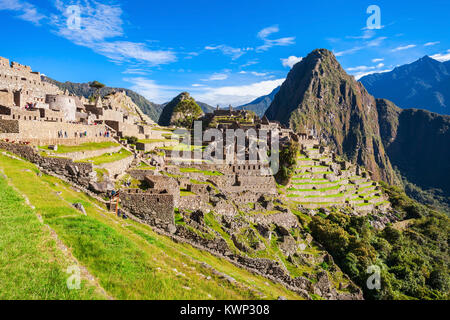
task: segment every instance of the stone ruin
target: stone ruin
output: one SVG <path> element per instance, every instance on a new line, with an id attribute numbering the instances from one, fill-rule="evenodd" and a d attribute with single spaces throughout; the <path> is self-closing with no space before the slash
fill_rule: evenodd
<path id="1" fill-rule="evenodd" d="M 0 139 L 7 139 L 11 141 L 18 141 L 29 142 L 36 145 L 49 144 L 61 144 L 70 145 L 86 142 L 98 142 L 108 140 L 114 136 L 134 136 L 140 139 L 157 139 L 162 137 L 150 129 L 154 122 L 140 110 L 124 92 L 113 92 L 102 98 L 98 97 L 95 103 L 91 104 L 86 98 L 71 95 L 67 92 L 63 92 L 56 86 L 46 81 L 42 80 L 39 72 L 33 72 L 31 67 L 12 62 L 7 59 L 0 57 Z"/>

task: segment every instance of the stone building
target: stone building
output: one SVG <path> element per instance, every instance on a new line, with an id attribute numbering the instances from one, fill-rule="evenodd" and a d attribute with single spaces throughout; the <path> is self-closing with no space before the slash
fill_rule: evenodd
<path id="1" fill-rule="evenodd" d="M 77 104 L 79 107 L 79 103 L 77 103 L 78 98 L 73 96 L 63 95 L 46 95 L 46 99 L 45 101 L 48 105 L 50 110 L 60 111 L 64 115 L 64 119 L 69 122 L 75 122 L 76 120 Z"/>
<path id="2" fill-rule="evenodd" d="M 10 63 L 8 59 L 0 58 L 0 138 L 33 143 L 47 143 L 65 144 L 78 143 L 83 138 L 84 142 L 107 140 L 115 136 L 135 136 L 139 139 L 162 139 L 161 133 L 153 131 L 149 125 L 154 124 L 124 92 L 113 92 L 102 98 L 98 98 L 94 106 L 86 98 L 69 95 L 66 89 L 65 94 L 54 85 L 42 80 L 39 72 L 33 72 L 31 67 L 14 62 Z M 34 125 L 35 120 L 41 122 L 38 126 Z M 51 122 L 60 124 L 47 125 Z"/>

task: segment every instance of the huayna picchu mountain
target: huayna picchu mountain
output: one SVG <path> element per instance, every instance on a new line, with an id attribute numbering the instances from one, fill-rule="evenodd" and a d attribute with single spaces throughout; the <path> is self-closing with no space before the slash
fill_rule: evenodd
<path id="1" fill-rule="evenodd" d="M 272 103 L 266 112 L 266 116 L 271 120 L 276 120 L 298 132 L 305 130 L 312 130 L 318 137 L 327 142 L 341 155 L 345 156 L 349 160 L 365 166 L 372 173 L 372 177 L 377 180 L 381 179 L 393 184 L 395 180 L 395 175 L 388 157 L 385 152 L 381 139 L 375 98 L 366 91 L 363 85 L 347 74 L 336 59 L 331 51 L 324 49 L 316 49 L 292 68 Z"/>

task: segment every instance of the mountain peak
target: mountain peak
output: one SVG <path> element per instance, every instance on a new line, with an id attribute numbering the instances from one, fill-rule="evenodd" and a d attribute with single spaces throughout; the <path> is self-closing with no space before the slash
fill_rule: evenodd
<path id="1" fill-rule="evenodd" d="M 369 95 L 363 86 L 345 72 L 333 53 L 326 49 L 316 49 L 309 54 L 292 68 L 272 103 L 266 112 L 267 119 L 276 120 L 290 127 L 295 131 L 312 131 L 319 138 L 334 146 L 338 153 L 346 156 L 346 158 L 362 164 L 372 172 L 375 179 L 382 179 L 393 182 L 393 170 L 385 153 L 379 132 L 377 111 L 375 99 Z M 373 139 L 366 139 L 362 137 L 373 137 Z"/>

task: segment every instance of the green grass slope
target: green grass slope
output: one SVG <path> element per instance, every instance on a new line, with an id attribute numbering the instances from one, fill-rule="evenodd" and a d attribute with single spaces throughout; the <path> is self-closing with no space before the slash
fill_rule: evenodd
<path id="1" fill-rule="evenodd" d="M 9 181 L 19 192 L 27 197 L 37 213 L 41 215 L 45 224 L 49 225 L 81 264 L 92 274 L 111 297 L 118 299 L 275 299 L 281 295 L 290 299 L 301 299 L 298 295 L 273 282 L 239 268 L 224 260 L 186 244 L 175 243 L 171 239 L 153 232 L 150 227 L 131 220 L 123 220 L 106 211 L 100 203 L 84 194 L 76 191 L 62 181 L 47 175 L 38 176 L 39 172 L 34 164 L 0 155 L 0 170 L 6 173 Z M 65 286 L 66 281 L 65 277 L 57 277 L 51 282 L 37 278 L 32 286 L 37 291 L 54 290 L 60 286 Z M 15 264 L 9 266 L 9 270 L 1 278 L 17 276 L 25 271 L 34 274 L 36 268 L 30 264 L 15 268 Z M 45 299 L 66 299 L 61 290 L 52 295 L 40 295 Z M 83 203 L 87 213 L 87 217 L 72 207 L 73 202 Z M 1 242 L 1 255 L 12 254 L 5 242 Z M 23 298 L 22 290 L 18 289 L 16 293 L 4 297 Z M 45 242 L 38 237 L 34 237 L 35 247 Z M 7 187 L 4 182 L 0 187 L 0 194 L 4 194 Z M 11 222 L 5 220 L 1 227 L 10 226 Z M 18 286 L 14 283 L 8 283 L 13 289 Z M 227 281 L 227 276 L 231 277 L 236 281 Z M 21 237 L 22 232 L 12 230 Z M 36 253 L 30 253 L 30 260 Z"/>
<path id="2" fill-rule="evenodd" d="M 95 292 L 94 287 L 89 285 L 84 280 L 81 290 L 68 290 L 66 282 L 70 275 L 65 272 L 68 266 L 72 265 L 57 247 L 56 242 L 51 235 L 49 230 L 39 221 L 34 210 L 26 204 L 24 198 L 9 186 L 5 178 L 0 177 L 0 286 L 0 300 L 21 299 L 103 299 L 102 295 Z"/>

